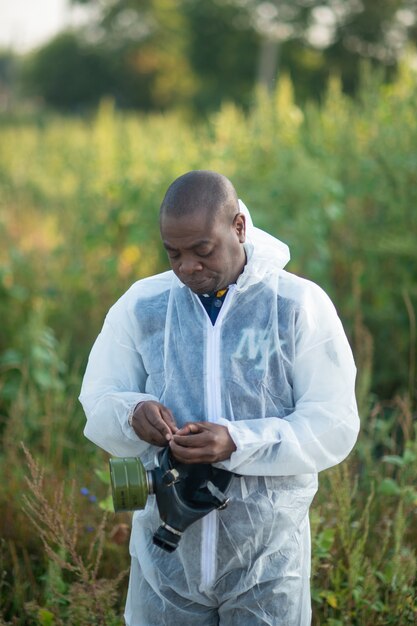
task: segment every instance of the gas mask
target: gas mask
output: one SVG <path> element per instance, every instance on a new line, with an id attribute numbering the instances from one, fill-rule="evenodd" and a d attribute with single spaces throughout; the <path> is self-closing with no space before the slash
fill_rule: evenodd
<path id="1" fill-rule="evenodd" d="M 115 511 L 129 511 L 143 509 L 146 504 L 148 495 L 155 494 L 161 524 L 154 534 L 152 542 L 168 552 L 173 552 L 177 547 L 183 533 L 190 525 L 215 509 L 226 508 L 228 500 L 225 495 L 233 476 L 230 472 L 216 468 L 209 464 L 185 464 L 177 462 L 171 455 L 169 447 L 165 447 L 158 455 L 159 466 L 150 471 L 146 471 L 139 457 L 111 458 L 109 462 L 113 501 Z"/>

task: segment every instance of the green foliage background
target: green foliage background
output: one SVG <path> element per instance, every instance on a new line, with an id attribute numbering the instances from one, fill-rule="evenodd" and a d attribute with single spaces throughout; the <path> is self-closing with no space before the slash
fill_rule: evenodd
<path id="1" fill-rule="evenodd" d="M 358 398 L 363 427 L 359 442 L 348 463 L 323 474 L 321 490 L 312 512 L 314 624 L 413 624 L 417 618 L 415 520 L 417 495 L 413 482 L 417 465 L 417 446 L 415 437 L 417 257 L 417 156 L 416 75 L 404 66 L 396 83 L 383 87 L 374 75 L 364 73 L 361 93 L 355 102 L 343 95 L 338 80 L 331 80 L 322 105 L 295 106 L 290 80 L 282 78 L 274 95 L 259 91 L 249 114 L 227 103 L 205 123 L 195 124 L 175 113 L 140 116 L 116 113 L 111 101 L 103 101 L 97 114 L 86 120 L 49 116 L 0 124 L 0 419 L 1 445 L 0 528 L 3 539 L 0 616 L 14 624 L 83 624 L 70 612 L 70 595 L 75 593 L 76 574 L 52 562 L 20 507 L 26 471 L 20 444 L 22 440 L 46 470 L 45 494 L 51 498 L 57 483 L 67 488 L 74 478 L 77 489 L 86 486 L 101 499 L 107 496 L 107 489 L 92 470 L 105 466 L 105 456 L 82 438 L 84 418 L 76 400 L 87 355 L 109 307 L 134 280 L 168 268 L 159 240 L 157 217 L 162 194 L 175 177 L 191 169 L 212 168 L 229 176 L 253 215 L 254 222 L 288 243 L 293 253 L 289 270 L 318 282 L 331 294 L 346 327 L 358 366 Z M 127 547 L 111 540 L 116 522 L 111 517 L 100 573 L 109 581 L 128 563 Z M 80 494 L 72 501 L 80 520 L 80 552 L 88 550 L 88 526 L 99 524 L 100 508 Z M 124 596 L 121 591 L 114 613 L 90 623 L 117 624 Z M 53 546 L 61 561 L 71 557 Z"/>

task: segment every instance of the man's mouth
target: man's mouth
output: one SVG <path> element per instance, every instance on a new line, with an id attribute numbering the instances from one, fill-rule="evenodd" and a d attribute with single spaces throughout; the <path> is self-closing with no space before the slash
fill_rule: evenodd
<path id="1" fill-rule="evenodd" d="M 183 280 L 182 282 L 189 288 L 194 292 L 201 294 L 212 291 L 213 279 L 206 278 L 201 280 L 196 281 L 188 280 L 187 281 Z"/>

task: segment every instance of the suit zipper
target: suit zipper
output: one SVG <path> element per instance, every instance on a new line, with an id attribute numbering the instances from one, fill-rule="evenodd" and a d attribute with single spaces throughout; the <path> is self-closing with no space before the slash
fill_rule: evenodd
<path id="1" fill-rule="evenodd" d="M 225 315 L 230 305 L 235 287 L 234 285 L 230 287 L 216 321 L 213 326 L 208 316 L 206 321 L 207 325 L 206 379 L 205 385 L 207 416 L 207 421 L 216 422 L 221 415 L 221 409 L 222 405 L 221 396 L 220 346 L 221 326 Z M 215 578 L 216 572 L 217 540 L 217 511 L 214 510 L 202 519 L 202 525 L 201 581 L 200 592 L 210 588 Z"/>

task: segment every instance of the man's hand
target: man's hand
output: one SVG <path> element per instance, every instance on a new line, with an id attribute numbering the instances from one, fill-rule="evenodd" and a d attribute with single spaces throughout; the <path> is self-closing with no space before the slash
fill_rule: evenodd
<path id="1" fill-rule="evenodd" d="M 236 447 L 230 435 L 228 430 L 225 426 L 209 422 L 190 422 L 174 434 L 169 442 L 172 454 L 179 461 L 183 463 L 213 463 L 228 459 L 236 449 Z"/>
<path id="2" fill-rule="evenodd" d="M 144 401 L 137 406 L 132 417 L 132 427 L 139 438 L 151 444 L 158 446 L 166 446 L 178 430 L 172 412 L 161 403 L 154 401 Z"/>

